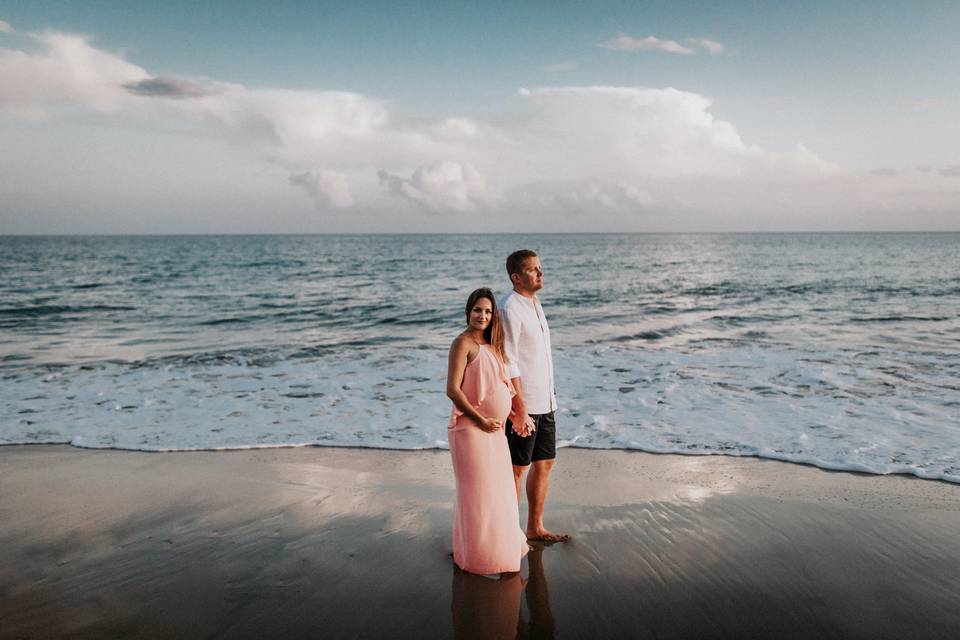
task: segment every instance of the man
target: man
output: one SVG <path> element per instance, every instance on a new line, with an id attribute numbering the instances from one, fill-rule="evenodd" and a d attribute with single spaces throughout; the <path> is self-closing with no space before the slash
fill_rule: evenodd
<path id="1" fill-rule="evenodd" d="M 548 490 L 549 476 L 555 461 L 555 417 L 556 403 L 550 334 L 546 319 L 536 294 L 543 286 L 543 275 L 539 258 L 532 250 L 520 250 L 511 254 L 506 261 L 508 275 L 513 285 L 513 291 L 504 296 L 499 303 L 505 342 L 508 373 L 517 392 L 513 399 L 513 414 L 505 430 L 509 443 L 518 499 L 524 473 L 530 469 L 526 484 L 528 503 L 528 518 L 526 532 L 528 539 L 549 543 L 567 541 L 569 536 L 550 532 L 543 524 L 543 513 Z"/>

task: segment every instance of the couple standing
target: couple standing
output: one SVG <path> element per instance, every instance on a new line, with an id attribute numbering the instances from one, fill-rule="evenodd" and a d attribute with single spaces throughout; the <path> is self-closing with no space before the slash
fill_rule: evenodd
<path id="1" fill-rule="evenodd" d="M 482 574 L 519 571 L 521 558 L 529 551 L 527 540 L 549 543 L 568 540 L 568 536 L 555 534 L 544 528 L 543 515 L 550 473 L 555 460 L 555 419 L 556 401 L 549 329 L 536 293 L 543 287 L 543 275 L 537 253 L 522 249 L 508 256 L 505 266 L 514 289 L 500 300 L 500 311 L 491 289 L 481 288 L 470 294 L 465 308 L 468 327 L 452 342 L 448 363 L 447 394 L 454 406 L 447 429 L 457 486 L 453 530 L 453 560 L 462 570 Z M 530 469 L 527 480 L 528 516 L 526 533 L 519 528 L 519 500 L 523 474 Z"/>

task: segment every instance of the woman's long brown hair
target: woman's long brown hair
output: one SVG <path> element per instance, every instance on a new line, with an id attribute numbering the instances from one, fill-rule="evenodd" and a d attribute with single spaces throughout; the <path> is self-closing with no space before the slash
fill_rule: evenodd
<path id="1" fill-rule="evenodd" d="M 506 362 L 504 347 L 504 339 L 500 322 L 500 318 L 496 300 L 492 291 L 489 288 L 483 287 L 473 291 L 468 298 L 465 309 L 465 313 L 468 324 L 471 311 L 479 299 L 486 298 L 491 302 L 492 308 L 491 320 L 483 333 L 485 339 L 492 346 L 494 351 L 499 357 L 501 361 Z"/>

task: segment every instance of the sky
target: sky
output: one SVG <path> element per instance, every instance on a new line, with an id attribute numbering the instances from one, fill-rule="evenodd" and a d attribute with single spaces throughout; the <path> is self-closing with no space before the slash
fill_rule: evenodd
<path id="1" fill-rule="evenodd" d="M 733 2 L 483 3 L 482 8 L 441 3 L 195 2 L 0 2 L 0 234 L 155 233 L 911 231 L 960 229 L 960 4 L 956 2 Z"/>

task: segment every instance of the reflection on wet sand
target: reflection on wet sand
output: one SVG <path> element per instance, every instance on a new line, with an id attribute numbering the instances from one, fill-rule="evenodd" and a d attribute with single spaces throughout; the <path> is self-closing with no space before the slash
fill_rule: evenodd
<path id="1" fill-rule="evenodd" d="M 459 640 L 530 639 L 552 639 L 554 635 L 554 621 L 549 602 L 549 592 L 543 568 L 542 554 L 545 549 L 541 546 L 534 546 L 527 557 L 529 562 L 529 578 L 524 582 L 520 572 L 501 574 L 499 579 L 464 572 L 454 565 L 452 589 L 452 614 L 455 637 Z M 521 594 L 525 591 L 529 620 L 522 613 Z"/>
<path id="2" fill-rule="evenodd" d="M 544 571 L 542 555 L 544 551 L 544 546 L 533 546 L 527 557 L 529 564 L 529 576 L 525 590 L 526 602 L 530 617 L 528 622 L 524 621 L 521 613 L 518 629 L 517 637 L 523 639 L 552 639 L 554 635 L 554 620 L 550 606 L 548 586 Z"/>
<path id="3" fill-rule="evenodd" d="M 455 638 L 459 640 L 476 639 L 490 640 L 515 638 L 521 602 L 522 580 L 519 572 L 501 574 L 500 580 L 462 571 L 454 564 L 452 592 L 452 613 Z"/>
<path id="4" fill-rule="evenodd" d="M 453 485 L 449 452 L 305 449 L 152 454 L 50 446 L 0 448 L 0 638 L 315 638 L 550 638 L 737 638 L 874 640 L 883 637 L 939 640 L 956 637 L 960 622 L 960 486 L 908 478 L 859 476 L 754 459 L 662 456 L 615 451 L 567 450 L 550 511 L 552 525 L 576 535 L 573 542 L 531 552 L 522 571 L 499 580 L 454 573 L 451 611 L 450 551 Z"/>

